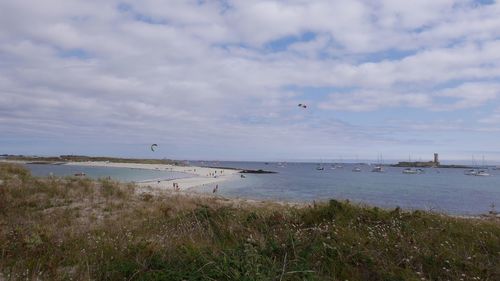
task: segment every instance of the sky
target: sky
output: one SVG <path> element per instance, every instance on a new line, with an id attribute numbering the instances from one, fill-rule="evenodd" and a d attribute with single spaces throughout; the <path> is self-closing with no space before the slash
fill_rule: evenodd
<path id="1" fill-rule="evenodd" d="M 493 1 L 455 0 L 383 1 L 355 0 L 267 0 L 148 0 L 134 1 L 0 0 L 0 154 L 51 155 L 69 154 L 182 159 L 281 161 L 363 159 L 397 159 L 430 160 L 436 151 L 444 161 L 485 158 L 489 162 L 500 161 L 500 3 Z M 153 153 L 148 147 L 156 142 L 160 147 Z M 299 103 L 308 104 L 306 109 L 298 107 Z"/>

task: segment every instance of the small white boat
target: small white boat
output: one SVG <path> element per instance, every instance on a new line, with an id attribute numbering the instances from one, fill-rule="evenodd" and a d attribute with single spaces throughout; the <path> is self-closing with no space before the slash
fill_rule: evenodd
<path id="1" fill-rule="evenodd" d="M 407 168 L 403 170 L 402 173 L 405 174 L 416 174 L 418 173 L 417 170 L 411 168 Z"/>
<path id="2" fill-rule="evenodd" d="M 422 174 L 426 172 L 424 170 L 419 168 L 415 169 L 409 168 L 407 168 L 402 171 L 403 174 Z"/>
<path id="3" fill-rule="evenodd" d="M 484 176 L 482 177 L 486 176 L 490 176 L 490 172 L 489 174 L 486 170 L 480 170 L 476 172 L 475 176 Z"/>
<path id="4" fill-rule="evenodd" d="M 380 173 L 386 172 L 385 171 L 382 166 L 378 165 L 374 167 L 371 172 L 375 172 Z"/>
<path id="5" fill-rule="evenodd" d="M 467 169 L 469 170 L 465 170 L 464 173 L 465 175 L 474 176 L 479 172 L 475 169 Z"/>
<path id="6" fill-rule="evenodd" d="M 357 167 L 354 167 L 352 170 L 352 172 L 361 172 L 362 171 L 361 168 Z"/>

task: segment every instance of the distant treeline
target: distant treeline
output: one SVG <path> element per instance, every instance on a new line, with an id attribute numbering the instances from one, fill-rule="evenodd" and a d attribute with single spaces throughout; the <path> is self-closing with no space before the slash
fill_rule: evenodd
<path id="1" fill-rule="evenodd" d="M 75 162 L 98 161 L 104 161 L 124 163 L 130 163 L 153 164 L 163 164 L 180 165 L 178 166 L 187 165 L 182 161 L 166 159 L 152 159 L 130 158 L 104 157 L 95 157 L 79 155 L 66 155 L 43 157 L 35 156 L 13 155 L 2 155 L 5 159 L 12 160 L 30 161 L 45 162 Z"/>

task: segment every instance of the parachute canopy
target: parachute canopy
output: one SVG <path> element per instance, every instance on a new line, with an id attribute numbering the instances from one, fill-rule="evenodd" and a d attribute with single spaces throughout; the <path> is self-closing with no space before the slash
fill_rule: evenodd
<path id="1" fill-rule="evenodd" d="M 307 105 L 305 104 L 300 103 L 299 105 L 298 103 L 298 107 L 305 108 L 307 108 Z"/>
<path id="2" fill-rule="evenodd" d="M 159 146 L 156 144 L 152 144 L 150 148 L 152 150 L 150 151 L 155 151 L 155 147 L 156 148 Z"/>

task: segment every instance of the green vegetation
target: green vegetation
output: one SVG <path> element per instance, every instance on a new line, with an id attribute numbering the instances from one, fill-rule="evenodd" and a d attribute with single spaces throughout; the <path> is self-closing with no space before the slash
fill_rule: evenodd
<path id="1" fill-rule="evenodd" d="M 313 206 L 292 207 L 269 203 L 248 203 L 223 199 L 195 197 L 170 193 L 160 194 L 146 193 L 133 185 L 125 185 L 110 181 L 95 181 L 73 178 L 34 178 L 21 166 L 0 164 L 0 270 L 5 280 L 448 280 L 500 280 L 500 224 L 494 220 L 464 219 L 417 211 L 408 213 L 397 209 L 391 211 L 355 206 L 346 202 L 331 201 Z"/>

